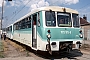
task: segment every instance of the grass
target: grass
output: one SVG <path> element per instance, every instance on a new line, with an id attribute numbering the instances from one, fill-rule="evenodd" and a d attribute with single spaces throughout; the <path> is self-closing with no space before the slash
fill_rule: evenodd
<path id="1" fill-rule="evenodd" d="M 4 54 L 2 53 L 4 52 L 0 52 L 0 58 L 5 58 Z"/>
<path id="2" fill-rule="evenodd" d="M 3 45 L 3 44 L 0 40 L 0 58 L 4 58 L 4 55 L 3 50 L 4 52 Z"/>
<path id="3" fill-rule="evenodd" d="M 29 53 L 29 51 L 26 51 L 26 55 L 27 57 L 30 56 Z"/>
<path id="4" fill-rule="evenodd" d="M 90 50 L 90 45 L 87 44 L 83 44 L 81 47 L 81 49 L 88 50 Z"/>

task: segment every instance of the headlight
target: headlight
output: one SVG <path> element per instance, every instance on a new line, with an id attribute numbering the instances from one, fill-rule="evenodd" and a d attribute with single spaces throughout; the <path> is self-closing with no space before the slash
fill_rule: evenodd
<path id="1" fill-rule="evenodd" d="M 49 34 L 47 34 L 47 38 L 51 38 L 51 35 Z"/>
<path id="2" fill-rule="evenodd" d="M 80 38 L 83 38 L 83 36 L 84 35 L 80 34 Z"/>

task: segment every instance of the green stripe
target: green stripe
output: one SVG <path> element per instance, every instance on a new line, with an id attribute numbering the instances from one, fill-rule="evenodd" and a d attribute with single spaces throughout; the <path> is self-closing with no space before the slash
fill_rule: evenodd
<path id="1" fill-rule="evenodd" d="M 28 28 L 26 29 L 14 30 L 14 33 L 20 33 L 27 34 L 31 34 L 31 28 Z"/>

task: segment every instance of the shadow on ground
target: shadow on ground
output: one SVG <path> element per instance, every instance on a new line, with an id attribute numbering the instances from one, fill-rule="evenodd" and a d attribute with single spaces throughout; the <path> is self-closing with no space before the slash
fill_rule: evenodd
<path id="1" fill-rule="evenodd" d="M 50 60 L 59 59 L 65 58 L 72 59 L 77 59 L 74 57 L 79 57 L 83 55 L 83 53 L 79 50 L 74 50 L 69 53 L 65 52 L 53 52 L 53 55 L 48 54 L 48 52 L 42 52 L 40 51 L 37 55 L 35 52 L 36 55 L 45 59 L 52 59 Z"/>

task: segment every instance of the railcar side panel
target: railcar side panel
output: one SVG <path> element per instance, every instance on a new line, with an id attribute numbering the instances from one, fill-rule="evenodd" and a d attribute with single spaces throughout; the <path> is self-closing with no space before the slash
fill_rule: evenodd
<path id="1" fill-rule="evenodd" d="M 30 46 L 31 45 L 30 41 L 31 43 L 31 28 L 26 29 L 16 30 L 15 29 L 13 39 L 16 40 L 17 40 L 17 41 Z"/>

